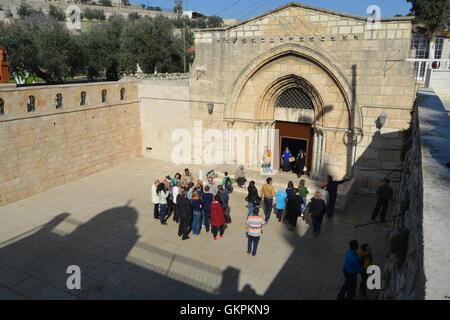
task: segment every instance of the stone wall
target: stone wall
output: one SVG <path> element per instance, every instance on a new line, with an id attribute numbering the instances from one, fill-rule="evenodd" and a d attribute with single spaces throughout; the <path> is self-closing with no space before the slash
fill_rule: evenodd
<path id="1" fill-rule="evenodd" d="M 101 83 L 13 88 L 0 89 L 0 97 L 5 101 L 5 114 L 0 117 L 0 206 L 83 177 L 139 156 L 141 152 L 141 140 L 138 84 L 134 82 L 105 83 Z M 27 99 L 30 95 L 35 97 L 35 112 L 27 112 Z M 55 102 L 57 93 L 62 94 L 63 104 L 61 109 L 56 109 Z M 82 91 L 86 92 L 86 106 L 80 106 L 80 95 Z M 107 90 L 106 102 L 102 103 L 101 90 Z M 121 102 L 120 93 L 121 88 L 125 88 L 125 99 Z"/>
<path id="2" fill-rule="evenodd" d="M 393 223 L 390 237 L 389 250 L 383 273 L 383 299 L 448 299 L 450 295 L 450 281 L 448 276 L 450 261 L 450 237 L 449 233 L 450 219 L 448 213 L 450 201 L 447 195 L 450 194 L 450 172 L 448 168 L 448 164 L 450 157 L 450 120 L 439 98 L 432 92 L 421 90 L 418 95 L 413 117 L 411 128 L 407 133 L 404 146 L 405 156 L 403 163 L 402 179 L 401 186 L 395 212 L 396 219 Z"/>
<path id="3" fill-rule="evenodd" d="M 337 176 L 353 173 L 359 177 L 358 189 L 371 189 L 391 170 L 399 163 L 400 132 L 408 127 L 415 91 L 414 81 L 409 63 L 403 60 L 408 58 L 411 33 L 411 20 L 407 18 L 382 19 L 378 30 L 369 30 L 364 18 L 293 3 L 232 27 L 196 31 L 196 57 L 192 70 L 190 85 L 190 98 L 194 101 L 215 100 L 224 106 L 221 118 L 235 121 L 235 126 L 242 120 L 274 120 L 274 109 L 270 102 L 275 100 L 277 92 L 268 97 L 266 93 L 284 77 L 294 76 L 304 79 L 318 91 L 322 100 L 323 110 L 316 110 L 316 128 L 323 132 L 326 148 L 323 161 L 325 174 L 330 173 Z M 345 142 L 351 129 L 358 133 L 357 146 L 351 152 Z M 383 111 L 387 114 L 387 120 L 380 132 L 376 127 L 376 120 Z M 192 109 L 201 108 L 202 104 L 193 102 Z"/>

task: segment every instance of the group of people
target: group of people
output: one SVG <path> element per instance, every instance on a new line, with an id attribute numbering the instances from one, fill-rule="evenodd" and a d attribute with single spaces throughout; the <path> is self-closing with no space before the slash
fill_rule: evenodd
<path id="1" fill-rule="evenodd" d="M 314 235 L 318 236 L 319 234 L 324 215 L 327 214 L 328 218 L 332 218 L 334 214 L 334 209 L 337 197 L 337 189 L 339 185 L 348 181 L 348 179 L 344 179 L 339 181 L 334 181 L 332 176 L 328 176 L 328 183 L 322 183 L 320 187 L 314 194 L 309 202 L 308 197 L 309 191 L 305 184 L 305 180 L 301 179 L 296 189 L 292 181 L 289 182 L 286 189 L 275 191 L 272 178 L 268 177 L 265 184 L 262 186 L 260 196 L 253 180 L 250 182 L 248 188 L 248 193 L 246 200 L 248 203 L 248 215 L 251 215 L 253 210 L 261 204 L 263 205 L 265 218 L 265 225 L 269 222 L 272 211 L 274 208 L 279 225 L 284 221 L 294 229 L 296 226 L 298 217 L 305 217 L 305 212 L 309 212 L 312 222 Z"/>
<path id="2" fill-rule="evenodd" d="M 225 230 L 227 224 L 231 223 L 229 200 L 230 185 L 228 179 L 224 179 L 223 184 L 219 185 L 215 184 L 213 178 L 209 177 L 206 185 L 200 180 L 196 181 L 193 174 L 186 167 L 184 175 L 177 173 L 172 177 L 168 174 L 162 181 L 156 180 L 152 186 L 152 201 L 154 205 L 154 218 L 159 220 L 162 225 L 166 225 L 169 219 L 173 214 L 173 221 L 179 224 L 178 235 L 184 240 L 188 239 L 191 232 L 195 235 L 199 235 L 203 226 L 207 232 L 211 231 L 213 235 L 213 239 L 223 238 Z"/>
<path id="3" fill-rule="evenodd" d="M 283 171 L 288 172 L 292 171 L 297 174 L 299 178 L 303 175 L 304 175 L 307 170 L 306 165 L 306 154 L 304 150 L 300 150 L 295 158 L 289 149 L 289 147 L 286 147 L 284 152 L 282 154 L 282 165 Z"/>
<path id="4" fill-rule="evenodd" d="M 337 297 L 338 300 L 352 300 L 356 293 L 357 288 L 358 274 L 362 275 L 359 290 L 360 295 L 367 299 L 367 269 L 372 263 L 372 251 L 368 244 L 363 244 L 360 248 L 357 240 L 351 240 L 349 243 L 349 250 L 345 253 L 345 257 L 343 270 L 345 281 L 340 290 Z"/>

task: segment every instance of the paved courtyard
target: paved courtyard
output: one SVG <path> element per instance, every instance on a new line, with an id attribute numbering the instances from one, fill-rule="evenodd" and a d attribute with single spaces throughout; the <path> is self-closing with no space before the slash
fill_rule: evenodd
<path id="1" fill-rule="evenodd" d="M 301 220 L 294 232 L 276 223 L 274 216 L 265 229 L 256 257 L 246 255 L 245 221 L 246 217 L 245 193 L 235 191 L 230 198 L 232 222 L 227 228 L 224 239 L 213 241 L 211 234 L 203 232 L 183 242 L 177 235 L 178 226 L 170 219 L 168 225 L 163 226 L 153 218 L 150 189 L 152 181 L 169 173 L 182 172 L 185 166 L 175 166 L 166 162 L 139 158 L 113 168 L 0 208 L 0 299 L 271 299 L 335 299 L 338 289 L 343 282 L 342 270 L 343 256 L 349 240 L 356 238 L 361 243 L 369 243 L 373 249 L 375 264 L 383 265 L 387 236 L 386 227 L 379 224 L 354 229 L 355 224 L 369 222 L 375 198 L 368 196 L 355 196 L 344 212 L 337 212 L 333 221 L 324 221 L 323 230 L 318 238 L 313 237 L 310 226 Z M 69 265 L 78 265 L 81 269 L 81 290 L 68 290 L 66 284 L 69 275 L 65 272 Z M 198 177 L 198 167 L 191 165 L 191 170 Z M 294 185 L 299 180 L 293 177 Z"/>

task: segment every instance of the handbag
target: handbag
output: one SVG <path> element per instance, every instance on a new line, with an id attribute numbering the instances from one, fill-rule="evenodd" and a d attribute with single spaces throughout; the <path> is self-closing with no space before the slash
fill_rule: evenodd
<path id="1" fill-rule="evenodd" d="M 292 155 L 289 159 L 289 162 L 294 162 L 295 160 L 295 159 Z"/>

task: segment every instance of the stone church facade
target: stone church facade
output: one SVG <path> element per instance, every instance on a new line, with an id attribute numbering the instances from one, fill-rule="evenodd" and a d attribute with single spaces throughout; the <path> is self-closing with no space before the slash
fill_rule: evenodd
<path id="1" fill-rule="evenodd" d="M 167 80 L 141 80 L 124 78 L 118 83 L 67 84 L 58 86 L 0 87 L 0 206 L 80 178 L 142 155 L 168 161 L 174 161 L 173 152 L 178 143 L 172 134 L 181 128 L 194 135 L 212 129 L 226 133 L 240 129 L 256 132 L 250 144 L 256 162 L 231 156 L 230 163 L 260 168 L 265 145 L 272 150 L 272 167 L 279 169 L 281 149 L 287 145 L 307 152 L 307 167 L 310 177 L 320 181 L 330 174 L 337 178 L 350 176 L 355 178 L 357 188 L 373 191 L 383 177 L 395 171 L 400 162 L 403 130 L 409 127 L 415 92 L 414 78 L 410 64 L 405 61 L 408 57 L 412 27 L 410 18 L 381 19 L 378 29 L 370 30 L 365 18 L 293 3 L 231 27 L 195 31 L 196 57 L 189 76 L 183 79 Z M 186 166 L 199 160 L 194 151 Z M 205 153 L 209 146 L 204 142 L 200 155 Z"/>
<path id="2" fill-rule="evenodd" d="M 224 129 L 235 128 L 256 128 L 279 129 L 279 137 L 265 135 L 259 138 L 260 144 L 257 159 L 261 159 L 264 146 L 268 146 L 274 151 L 273 166 L 278 169 L 283 136 L 307 140 L 307 149 L 311 176 L 321 180 L 327 173 L 339 177 L 350 175 L 358 176 L 359 187 L 371 188 L 390 170 L 395 169 L 400 159 L 401 130 L 408 128 L 415 94 L 415 87 L 410 64 L 404 60 L 408 58 L 412 25 L 410 18 L 397 18 L 381 19 L 377 29 L 370 25 L 365 18 L 298 4 L 292 3 L 232 27 L 196 31 L 196 57 L 191 73 L 189 98 L 191 114 L 204 119 L 211 127 Z M 205 112 L 205 100 L 214 102 L 215 110 L 212 116 Z M 284 100 L 286 106 L 279 104 Z"/>

